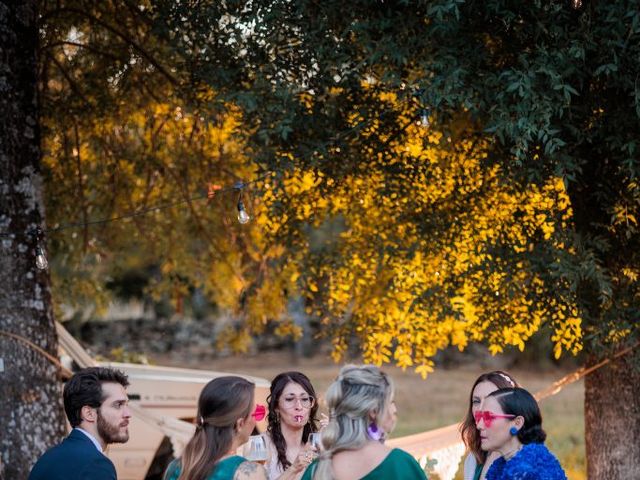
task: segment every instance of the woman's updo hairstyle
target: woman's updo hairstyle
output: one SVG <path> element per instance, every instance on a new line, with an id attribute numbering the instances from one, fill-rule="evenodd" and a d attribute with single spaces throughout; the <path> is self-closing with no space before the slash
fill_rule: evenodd
<path id="1" fill-rule="evenodd" d="M 503 388 L 490 393 L 487 398 L 491 397 L 495 398 L 504 413 L 523 417 L 524 423 L 522 427 L 518 432 L 517 437 L 522 444 L 539 443 L 543 443 L 546 438 L 546 434 L 542 427 L 542 416 L 537 402 L 533 396 L 526 390 L 521 388 Z"/>
<path id="2" fill-rule="evenodd" d="M 347 365 L 342 368 L 337 378 L 328 389 L 325 398 L 330 415 L 329 423 L 322 432 L 322 443 L 325 451 L 320 455 L 313 477 L 314 480 L 325 480 L 332 479 L 331 458 L 335 453 L 345 450 L 356 450 L 362 447 L 371 440 L 368 434 L 367 429 L 372 421 L 370 413 L 377 419 L 385 415 L 393 396 L 393 385 L 391 379 L 377 367 L 372 365 L 357 366 L 353 365 Z"/>
<path id="3" fill-rule="evenodd" d="M 489 382 L 495 385 L 496 389 L 505 388 L 514 388 L 519 386 L 515 379 L 509 373 L 499 370 L 483 373 L 478 377 L 473 385 L 469 394 L 469 401 L 466 415 L 461 424 L 460 430 L 462 439 L 469 452 L 473 454 L 477 462 L 483 464 L 486 462 L 487 452 L 482 450 L 480 434 L 477 428 L 473 413 L 473 395 L 477 385 L 484 382 Z"/>

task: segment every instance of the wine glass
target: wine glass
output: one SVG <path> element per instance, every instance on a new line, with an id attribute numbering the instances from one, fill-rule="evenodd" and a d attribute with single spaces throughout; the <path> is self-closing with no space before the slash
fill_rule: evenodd
<path id="1" fill-rule="evenodd" d="M 311 432 L 309 436 L 309 444 L 314 447 L 316 451 L 320 451 L 322 447 L 321 442 L 321 432 Z"/>
<path id="2" fill-rule="evenodd" d="M 243 449 L 243 455 L 247 460 L 258 463 L 264 465 L 267 460 L 267 451 L 265 439 L 262 435 L 251 435 L 248 441 L 245 445 Z"/>

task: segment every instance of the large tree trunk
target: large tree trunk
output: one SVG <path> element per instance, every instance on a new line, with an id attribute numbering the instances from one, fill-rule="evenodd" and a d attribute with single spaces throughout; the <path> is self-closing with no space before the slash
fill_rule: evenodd
<path id="1" fill-rule="evenodd" d="M 19 336 L 56 356 L 57 340 L 51 307 L 49 277 L 47 272 L 36 269 L 34 251 L 37 239 L 29 233 L 42 224 L 43 218 L 40 184 L 40 140 L 37 93 L 37 58 L 38 36 L 36 0 L 0 0 L 0 360 L 0 479 L 25 480 L 35 460 L 64 435 L 64 417 L 61 400 L 61 386 L 55 366 L 28 344 L 9 335 Z"/>
<path id="2" fill-rule="evenodd" d="M 587 376 L 585 380 L 585 428 L 588 480 L 626 480 L 640 477 L 640 372 L 637 367 L 640 353 L 636 353 L 635 366 L 632 353 L 619 359 Z"/>

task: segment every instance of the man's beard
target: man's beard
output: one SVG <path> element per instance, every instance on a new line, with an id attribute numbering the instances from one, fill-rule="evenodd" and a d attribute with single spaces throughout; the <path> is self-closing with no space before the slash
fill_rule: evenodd
<path id="1" fill-rule="evenodd" d="M 108 423 L 98 412 L 97 425 L 98 433 L 102 439 L 107 445 L 113 443 L 125 443 L 129 440 L 129 435 L 128 430 L 121 432 L 120 429 L 120 424 L 114 425 Z"/>

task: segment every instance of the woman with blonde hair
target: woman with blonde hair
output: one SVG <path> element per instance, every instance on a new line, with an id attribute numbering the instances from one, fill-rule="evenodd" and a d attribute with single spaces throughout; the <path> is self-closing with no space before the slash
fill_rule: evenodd
<path id="1" fill-rule="evenodd" d="M 383 444 L 384 440 L 396 425 L 396 407 L 394 401 L 394 389 L 391 379 L 377 367 L 369 365 L 359 366 L 349 365 L 342 368 L 338 377 L 329 388 L 326 394 L 326 401 L 330 414 L 329 422 L 321 436 L 323 451 L 318 459 L 307 468 L 301 480 L 351 480 L 355 479 L 376 480 L 399 478 L 409 480 L 416 479 L 425 480 L 426 476 L 417 461 L 409 454 L 399 449 L 391 449 Z"/>
<path id="2" fill-rule="evenodd" d="M 267 476 L 264 467 L 235 454 L 239 446 L 247 442 L 258 421 L 264 418 L 266 410 L 264 406 L 254 404 L 255 385 L 244 378 L 233 376 L 223 376 L 210 381 L 201 392 L 198 403 L 197 424 L 196 431 L 184 450 L 182 456 L 171 463 L 165 474 L 164 480 L 266 480 Z"/>

